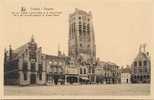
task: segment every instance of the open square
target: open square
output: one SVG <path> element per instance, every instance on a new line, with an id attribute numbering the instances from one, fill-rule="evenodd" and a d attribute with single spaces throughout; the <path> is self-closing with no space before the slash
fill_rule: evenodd
<path id="1" fill-rule="evenodd" d="M 44 96 L 50 96 L 54 95 L 69 96 L 73 95 L 77 96 L 81 95 L 85 96 L 89 95 L 90 96 L 111 96 L 109 95 L 116 96 L 149 96 L 150 94 L 150 84 L 117 84 L 113 85 L 109 84 L 111 85 L 63 85 L 45 86 L 27 86 L 23 87 L 17 86 L 5 86 L 4 89 L 4 95 L 7 96 L 37 96 L 35 95 Z"/>

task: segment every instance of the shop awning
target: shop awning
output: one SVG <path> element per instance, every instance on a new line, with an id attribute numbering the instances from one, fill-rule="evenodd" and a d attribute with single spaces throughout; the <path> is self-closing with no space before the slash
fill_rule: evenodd
<path id="1" fill-rule="evenodd" d="M 89 80 L 88 77 L 79 77 L 84 80 Z"/>

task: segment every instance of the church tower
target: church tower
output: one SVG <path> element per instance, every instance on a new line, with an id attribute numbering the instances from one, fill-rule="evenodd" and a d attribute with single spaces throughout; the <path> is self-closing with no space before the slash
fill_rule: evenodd
<path id="1" fill-rule="evenodd" d="M 91 12 L 86 12 L 82 10 L 76 8 L 74 13 L 70 14 L 69 17 L 69 33 L 68 50 L 68 55 L 76 59 L 77 59 L 81 57 L 89 60 L 93 62 L 96 60 L 96 48 L 95 41 L 94 30 L 93 25 L 92 16 Z"/>

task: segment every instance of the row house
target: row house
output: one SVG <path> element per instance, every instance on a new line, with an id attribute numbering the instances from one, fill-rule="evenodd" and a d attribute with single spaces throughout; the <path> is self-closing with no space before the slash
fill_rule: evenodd
<path id="1" fill-rule="evenodd" d="M 115 84 L 120 83 L 120 73 L 119 66 L 114 63 L 108 62 L 106 62 L 100 61 L 97 65 L 95 72 L 96 71 L 95 75 L 96 73 L 96 83 L 105 84 Z"/>
<path id="2" fill-rule="evenodd" d="M 148 51 L 145 50 L 146 46 L 147 45 L 144 44 L 140 45 L 139 50 L 139 51 L 136 57 L 131 65 L 131 79 L 132 83 L 150 83 L 151 75 L 151 64 L 150 55 Z"/>
<path id="3" fill-rule="evenodd" d="M 127 84 L 131 83 L 131 69 L 129 65 L 127 65 L 126 68 L 123 68 L 122 66 L 121 71 L 121 83 L 123 84 Z"/>

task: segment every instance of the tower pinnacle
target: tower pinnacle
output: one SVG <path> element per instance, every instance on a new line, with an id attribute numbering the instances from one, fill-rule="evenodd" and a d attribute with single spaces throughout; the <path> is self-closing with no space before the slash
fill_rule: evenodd
<path id="1" fill-rule="evenodd" d="M 31 42 L 32 42 L 36 41 L 34 39 L 34 35 L 32 34 L 31 38 Z"/>

